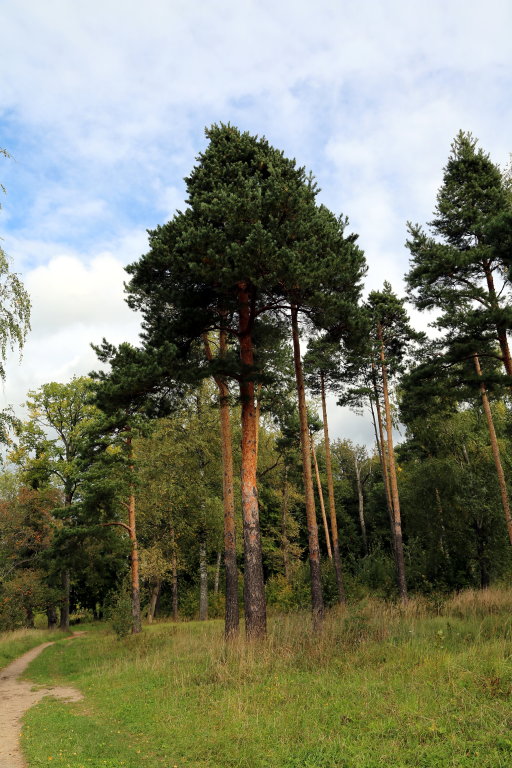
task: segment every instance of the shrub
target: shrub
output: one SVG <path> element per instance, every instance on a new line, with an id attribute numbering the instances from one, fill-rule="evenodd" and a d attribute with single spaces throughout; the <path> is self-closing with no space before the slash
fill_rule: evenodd
<path id="1" fill-rule="evenodd" d="M 118 638 L 123 638 L 130 634 L 132 627 L 132 609 L 131 598 L 125 589 L 122 589 L 112 595 L 105 609 L 105 618 L 110 621 L 112 627 Z"/>

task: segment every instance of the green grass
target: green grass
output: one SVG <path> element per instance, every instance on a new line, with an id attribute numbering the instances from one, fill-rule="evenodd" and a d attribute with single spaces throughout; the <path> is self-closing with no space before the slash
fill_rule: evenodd
<path id="1" fill-rule="evenodd" d="M 307 616 L 292 616 L 272 620 L 268 642 L 257 647 L 239 642 L 226 651 L 222 639 L 222 623 L 156 624 L 139 636 L 119 641 L 104 631 L 92 630 L 86 637 L 51 647 L 30 666 L 29 677 L 37 683 L 63 683 L 77 685 L 85 695 L 85 701 L 71 705 L 46 698 L 26 716 L 23 743 L 31 768 L 51 765 L 63 768 L 284 768 L 425 768 L 449 767 L 508 768 L 512 765 L 512 610 L 512 591 L 464 594 L 443 606 L 414 601 L 406 610 L 370 600 L 343 613 L 330 614 L 321 640 L 309 637 Z"/>
<path id="2" fill-rule="evenodd" d="M 32 648 L 40 644 L 50 641 L 55 641 L 63 639 L 66 635 L 60 630 L 55 630 L 51 631 L 36 629 L 32 630 L 26 629 L 22 629 L 13 631 L 0 633 L 0 670 L 13 660 Z"/>

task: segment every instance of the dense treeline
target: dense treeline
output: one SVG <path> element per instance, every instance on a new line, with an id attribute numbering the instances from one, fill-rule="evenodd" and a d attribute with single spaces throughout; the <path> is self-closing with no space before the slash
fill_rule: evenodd
<path id="1" fill-rule="evenodd" d="M 49 626 L 68 627 L 72 610 L 113 615 L 122 631 L 123 616 L 134 633 L 141 630 L 141 616 L 225 616 L 227 638 L 237 634 L 241 614 L 249 637 L 265 635 L 267 606 L 279 611 L 312 606 L 313 630 L 321 630 L 325 606 L 373 593 L 407 602 L 410 592 L 434 593 L 486 585 L 510 573 L 511 514 L 509 504 L 511 367 L 508 337 L 512 321 L 508 272 L 511 260 L 512 198 L 510 181 L 466 133 L 455 138 L 429 230 L 410 224 L 411 269 L 406 278 L 412 304 L 437 311 L 435 340 L 412 328 L 405 302 L 388 283 L 362 300 L 365 258 L 347 221 L 318 204 L 314 180 L 265 141 L 222 124 L 207 131 L 209 143 L 187 181 L 187 208 L 150 234 L 150 251 L 129 268 L 128 303 L 143 315 L 141 347 L 102 345 L 96 349 L 103 370 L 65 384 L 50 383 L 29 394 L 27 421 L 13 423 L 7 465 L 1 477 L 0 550 L 0 626 L 32 625 L 36 612 L 46 611 Z M 374 449 L 330 437 L 326 396 L 366 413 L 375 427 Z M 403 440 L 393 444 L 400 423 Z"/>

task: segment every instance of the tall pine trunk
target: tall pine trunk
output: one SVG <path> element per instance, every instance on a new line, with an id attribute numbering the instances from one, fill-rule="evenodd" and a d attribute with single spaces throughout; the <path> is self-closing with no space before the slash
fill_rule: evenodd
<path id="1" fill-rule="evenodd" d="M 385 357 L 382 329 L 379 323 L 378 328 L 378 336 L 380 347 L 380 358 L 382 375 L 383 395 L 385 410 L 387 441 L 387 454 L 389 473 L 389 479 L 393 513 L 393 526 L 397 575 L 397 583 L 400 596 L 403 603 L 408 601 L 406 580 L 401 518 L 396 469 L 393 444 L 391 412 L 390 406 L 387 373 L 387 367 Z"/>
<path id="2" fill-rule="evenodd" d="M 377 444 L 385 491 L 386 501 L 389 517 L 391 529 L 393 553 L 396 559 L 395 551 L 394 530 L 393 508 L 391 493 L 387 458 L 386 457 L 386 444 L 384 436 L 384 431 L 381 407 L 376 375 L 375 365 L 372 361 L 372 380 L 376 410 L 377 414 L 378 428 Z"/>
<path id="3" fill-rule="evenodd" d="M 321 384 L 321 397 L 324 439 L 326 470 L 328 493 L 330 521 L 333 557 L 338 595 L 338 601 L 341 605 L 346 602 L 341 559 L 339 544 L 339 537 L 334 492 L 334 488 L 331 453 L 326 401 L 325 382 L 323 373 L 320 374 Z"/>
<path id="4" fill-rule="evenodd" d="M 332 552 L 329 531 L 326 514 L 322 487 L 319 470 L 313 438 L 310 435 L 311 449 L 314 465 L 321 513 L 325 536 L 328 558 L 332 561 Z"/>
<path id="5" fill-rule="evenodd" d="M 234 495 L 234 480 L 232 446 L 232 431 L 230 415 L 229 394 L 229 389 L 225 378 L 221 376 L 214 376 L 219 392 L 220 427 L 222 453 L 223 485 L 224 529 L 225 598 L 225 637 L 229 638 L 239 634 L 238 571 L 236 557 L 236 533 Z M 221 329 L 219 336 L 219 357 L 225 358 L 227 350 L 227 332 Z M 203 336 L 206 355 L 209 361 L 213 359 L 209 344 L 207 335 Z"/>
<path id="6" fill-rule="evenodd" d="M 507 487 L 502 465 L 500 454 L 492 413 L 490 406 L 478 356 L 476 353 L 473 358 L 476 372 L 479 379 L 479 385 L 483 407 L 487 422 L 493 456 L 497 474 L 502 505 L 506 523 L 509 542 L 512 546 L 512 521 Z"/>
<path id="7" fill-rule="evenodd" d="M 311 462 L 311 451 L 304 382 L 300 348 L 298 321 L 298 310 L 296 305 L 291 305 L 291 318 L 294 360 L 300 428 L 300 438 L 305 496 L 311 583 L 313 631 L 319 631 L 322 624 L 324 613 L 320 566 L 320 554 L 314 497 Z"/>
<path id="8" fill-rule="evenodd" d="M 251 297 L 246 284 L 242 282 L 238 284 L 239 314 L 239 337 L 242 372 L 240 383 L 241 409 L 241 484 L 244 539 L 244 600 L 246 633 L 248 638 L 255 639 L 264 637 L 266 633 L 266 611 L 257 485 L 257 433 L 258 425 L 254 382 L 252 378 L 254 374 L 254 350 L 252 334 L 253 317 Z"/>

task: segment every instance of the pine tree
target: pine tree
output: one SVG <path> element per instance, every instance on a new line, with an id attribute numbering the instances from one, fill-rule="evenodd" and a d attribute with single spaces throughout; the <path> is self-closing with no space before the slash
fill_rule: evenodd
<path id="1" fill-rule="evenodd" d="M 278 345 L 279 318 L 275 314 L 271 323 L 265 318 L 277 304 L 269 291 L 278 279 L 277 269 L 293 246 L 289 239 L 289 229 L 298 212 L 296 198 L 304 194 L 303 172 L 265 141 L 228 126 L 212 126 L 207 133 L 209 144 L 187 181 L 189 209 L 150 234 L 151 251 L 131 268 L 130 301 L 144 312 L 147 343 L 157 346 L 172 338 L 186 356 L 192 343 L 211 331 L 226 334 L 228 342 L 236 343 L 239 353 L 238 362 L 232 354 L 216 361 L 216 374 L 234 378 L 239 384 L 242 433 L 242 508 L 244 524 L 244 598 L 247 635 L 260 638 L 266 631 L 266 615 L 257 488 L 257 409 L 255 389 L 264 372 L 265 350 Z"/>
<path id="2" fill-rule="evenodd" d="M 360 290 L 359 279 L 363 269 L 362 255 L 352 239 L 343 236 L 344 223 L 315 203 L 316 189 L 304 171 L 263 140 L 223 124 L 207 130 L 209 144 L 187 181 L 189 209 L 150 234 L 151 251 L 128 270 L 133 277 L 129 286 L 131 305 L 144 311 L 146 342 L 156 345 L 171 340 L 186 354 L 194 340 L 211 331 L 224 332 L 239 348 L 238 366 L 232 356 L 226 359 L 223 374 L 239 381 L 242 433 L 242 505 L 244 524 L 244 595 L 247 635 L 259 638 L 266 632 L 266 619 L 257 487 L 257 465 L 258 407 L 255 394 L 258 383 L 264 386 L 271 367 L 266 364 L 271 351 L 284 343 L 286 328 L 281 316 L 284 309 L 290 310 L 299 402 L 303 423 L 301 431 L 311 552 L 314 615 L 321 615 L 322 607 L 316 523 L 312 506 L 311 460 L 304 403 L 299 344 L 299 313 L 307 311 L 316 322 L 345 325 Z"/>
<path id="3" fill-rule="evenodd" d="M 460 326 L 452 329 L 442 338 L 430 343 L 424 350 L 423 359 L 407 376 L 402 383 L 402 400 L 401 409 L 408 421 L 424 414 L 425 408 L 430 408 L 434 412 L 452 414 L 457 403 L 472 403 L 479 394 L 487 425 L 509 540 L 512 545 L 512 518 L 507 486 L 489 398 L 489 392 L 503 397 L 504 388 L 508 388 L 510 378 L 497 370 L 498 356 L 489 342 L 480 341 L 480 346 L 476 349 L 476 341 L 471 331 L 464 327 L 464 318 L 461 312 Z"/>
<path id="4" fill-rule="evenodd" d="M 512 376 L 512 362 L 507 334 L 512 325 L 512 309 L 508 282 L 505 278 L 511 257 L 509 250 L 512 212 L 512 200 L 503 175 L 470 134 L 460 131 L 452 144 L 450 156 L 444 171 L 443 183 L 438 193 L 434 217 L 429 226 L 432 234 L 428 234 L 418 225 L 409 225 L 410 238 L 407 245 L 411 253 L 411 267 L 406 279 L 412 299 L 419 309 L 435 309 L 441 312 L 437 322 L 439 328 L 455 331 L 463 319 L 466 338 L 472 338 L 477 352 L 482 343 L 494 339 L 499 346 L 499 355 L 508 376 Z"/>

